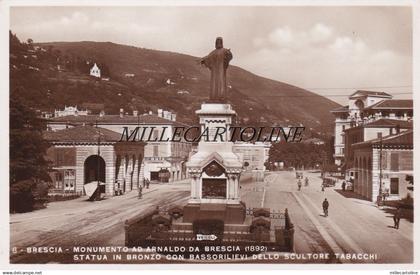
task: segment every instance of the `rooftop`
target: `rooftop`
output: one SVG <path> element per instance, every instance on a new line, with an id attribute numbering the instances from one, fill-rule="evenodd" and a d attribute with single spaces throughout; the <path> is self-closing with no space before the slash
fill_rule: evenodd
<path id="1" fill-rule="evenodd" d="M 349 112 L 349 106 L 347 105 L 345 106 L 341 106 L 330 111 L 331 112 L 345 112 L 345 113 Z"/>
<path id="2" fill-rule="evenodd" d="M 413 127 L 413 123 L 411 121 L 392 119 L 380 119 L 372 122 L 370 122 L 364 125 L 367 128 L 387 127 L 394 127 L 398 126 L 402 128 L 411 128 Z"/>
<path id="3" fill-rule="evenodd" d="M 95 115 L 73 116 L 74 115 L 60 117 L 56 117 L 49 119 L 49 123 L 59 123 L 80 124 L 84 124 L 93 125 L 102 123 L 109 124 L 157 124 L 166 125 L 187 126 L 185 124 L 167 119 L 154 115 L 146 114 L 137 116 L 125 115 L 122 116 L 118 115 Z"/>
<path id="4" fill-rule="evenodd" d="M 399 126 L 401 128 L 410 129 L 414 126 L 413 125 L 412 121 L 403 120 L 393 119 L 382 118 L 374 121 L 360 124 L 354 127 L 348 128 L 343 131 L 347 131 L 355 129 L 366 128 L 391 128 Z"/>
<path id="5" fill-rule="evenodd" d="M 389 94 L 384 92 L 373 91 L 361 90 L 357 90 L 357 91 L 352 94 L 351 94 L 349 98 L 355 97 L 370 96 L 376 96 L 387 97 L 391 98 L 393 97 Z"/>
<path id="6" fill-rule="evenodd" d="M 116 142 L 121 139 L 121 135 L 118 133 L 104 128 L 88 126 L 78 126 L 56 131 L 48 131 L 44 132 L 44 138 L 48 141 L 53 142 L 76 143 L 97 143 L 99 139 L 102 142 Z"/>
<path id="7" fill-rule="evenodd" d="M 386 99 L 388 100 L 383 100 L 366 108 L 365 109 L 365 110 L 374 109 L 413 109 L 413 100 L 391 99 Z"/>
<path id="8" fill-rule="evenodd" d="M 405 131 L 398 134 L 389 135 L 382 138 L 381 142 L 381 138 L 378 138 L 366 141 L 353 144 L 352 146 L 374 145 L 379 145 L 382 143 L 383 146 L 390 146 L 397 145 L 406 147 L 411 148 L 413 147 L 413 130 L 407 130 L 409 131 Z"/>

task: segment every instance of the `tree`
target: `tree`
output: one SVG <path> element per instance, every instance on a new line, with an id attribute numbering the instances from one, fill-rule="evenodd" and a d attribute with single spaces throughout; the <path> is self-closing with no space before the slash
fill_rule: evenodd
<path id="1" fill-rule="evenodd" d="M 316 168 L 317 164 L 325 166 L 330 163 L 326 157 L 326 152 L 328 149 L 327 145 L 320 145 L 300 143 L 294 143 L 281 142 L 277 143 L 274 143 L 270 149 L 269 156 L 269 162 L 273 163 L 283 161 L 286 167 L 295 167 Z"/>
<path id="2" fill-rule="evenodd" d="M 40 194 L 38 187 L 51 180 L 48 175 L 48 162 L 44 157 L 49 144 L 42 138 L 42 132 L 45 128 L 45 122 L 41 119 L 37 117 L 35 112 L 26 105 L 23 98 L 16 95 L 16 91 L 12 91 L 10 101 L 10 212 L 24 212 L 32 210 L 35 201 Z"/>
<path id="3" fill-rule="evenodd" d="M 414 180 L 413 175 L 406 175 L 405 181 L 406 180 L 409 184 L 409 186 L 407 186 L 407 189 L 411 191 L 414 191 Z"/>

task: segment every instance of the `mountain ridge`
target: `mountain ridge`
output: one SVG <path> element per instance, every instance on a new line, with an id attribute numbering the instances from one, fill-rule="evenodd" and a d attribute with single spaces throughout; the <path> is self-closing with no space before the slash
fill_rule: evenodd
<path id="1" fill-rule="evenodd" d="M 138 109 L 141 113 L 160 108 L 176 112 L 180 121 L 191 124 L 197 122 L 195 112 L 208 97 L 210 72 L 197 64 L 198 57 L 187 54 L 150 49 L 108 42 L 81 41 L 75 42 L 60 42 L 50 42 L 34 43 L 33 46 L 43 48 L 50 56 L 44 63 L 42 57 L 32 62 L 40 67 L 40 72 L 43 76 L 35 93 L 42 97 L 47 94 L 49 100 L 34 100 L 33 104 L 40 109 L 57 108 L 63 105 L 80 104 L 84 102 L 105 103 L 107 112 L 114 113 L 123 107 L 126 111 Z M 339 106 L 338 103 L 296 86 L 261 76 L 233 65 L 228 68 L 228 101 L 238 113 L 239 122 L 243 125 L 302 125 L 318 135 L 332 134 L 334 118 L 329 111 Z M 83 61 L 91 66 L 94 62 L 102 64 L 104 70 L 110 78 L 110 82 L 89 77 Z M 57 70 L 60 66 L 66 69 Z M 127 77 L 128 74 L 135 77 Z"/>

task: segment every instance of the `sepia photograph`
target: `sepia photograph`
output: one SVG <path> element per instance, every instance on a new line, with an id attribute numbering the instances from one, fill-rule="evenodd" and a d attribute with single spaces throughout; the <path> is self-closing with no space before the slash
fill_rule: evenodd
<path id="1" fill-rule="evenodd" d="M 131 265 L 165 266 L 179 264 L 209 269 L 220 264 L 280 268 L 292 265 L 345 268 L 351 266 L 415 265 L 414 188 L 414 136 L 413 77 L 414 5 L 280 5 L 275 3 L 260 5 L 219 4 L 158 5 L 135 3 L 120 5 L 116 2 L 69 5 L 61 1 L 54 5 L 8 4 L 8 41 L 1 42 L 7 51 L 8 75 L 8 110 L 2 110 L 4 117 L 8 117 L 8 158 L 8 186 L 3 186 L 9 209 L 3 209 L 9 238 L 8 267 L 23 264 L 72 268 L 78 265 L 120 266 Z"/>

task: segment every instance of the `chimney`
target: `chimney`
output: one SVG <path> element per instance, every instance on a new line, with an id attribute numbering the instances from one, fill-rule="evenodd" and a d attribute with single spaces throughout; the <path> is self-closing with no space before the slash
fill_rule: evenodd
<path id="1" fill-rule="evenodd" d="M 163 117 L 166 119 L 168 119 L 169 115 L 170 117 L 170 112 L 166 111 L 163 111 Z"/>
<path id="2" fill-rule="evenodd" d="M 174 113 L 172 113 L 172 118 L 171 119 L 172 121 L 176 121 L 176 114 Z"/>
<path id="3" fill-rule="evenodd" d="M 158 117 L 163 117 L 163 110 L 162 109 L 158 109 Z"/>
<path id="4" fill-rule="evenodd" d="M 133 116 L 136 117 L 138 116 L 138 111 L 137 110 L 133 110 Z"/>
<path id="5" fill-rule="evenodd" d="M 106 113 L 102 110 L 101 112 L 100 110 L 99 117 L 103 117 L 105 114 Z"/>
<path id="6" fill-rule="evenodd" d="M 120 108 L 120 117 L 122 118 L 124 116 L 124 112 L 123 108 Z"/>

